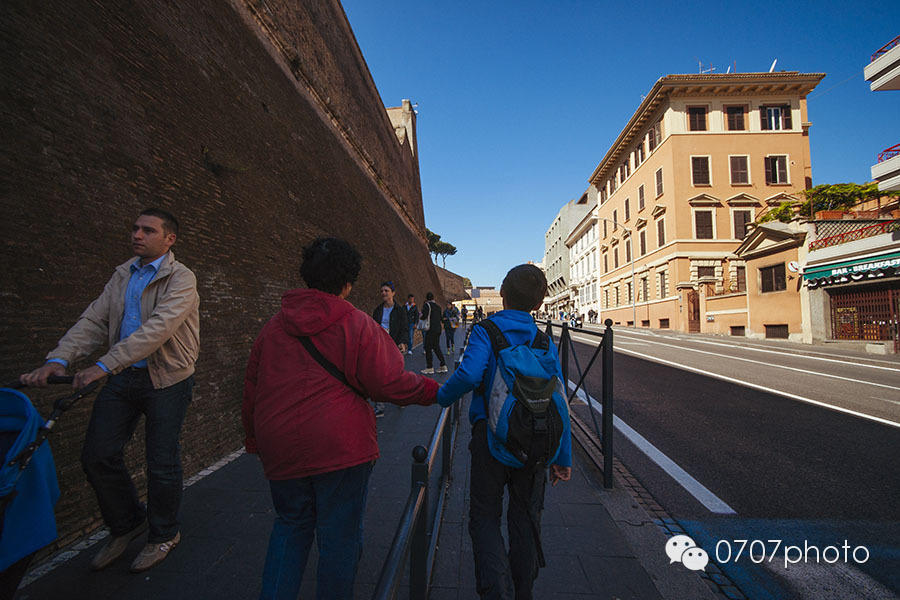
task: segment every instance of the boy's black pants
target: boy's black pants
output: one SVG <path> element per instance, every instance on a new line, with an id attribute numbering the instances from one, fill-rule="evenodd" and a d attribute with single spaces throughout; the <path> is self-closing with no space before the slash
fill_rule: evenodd
<path id="1" fill-rule="evenodd" d="M 469 530 L 474 554 L 477 591 L 482 599 L 515 600 L 531 600 L 533 583 L 539 571 L 538 547 L 534 529 L 539 531 L 546 479 L 546 470 L 541 467 L 530 469 L 517 469 L 505 466 L 490 454 L 487 438 L 487 422 L 482 420 L 473 425 L 471 442 Z M 510 495 L 507 517 L 510 549 L 507 553 L 501 531 L 501 520 L 505 487 L 509 487 Z"/>

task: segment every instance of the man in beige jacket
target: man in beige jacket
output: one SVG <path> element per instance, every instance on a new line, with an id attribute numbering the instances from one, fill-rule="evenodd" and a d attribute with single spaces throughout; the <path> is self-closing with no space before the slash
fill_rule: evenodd
<path id="1" fill-rule="evenodd" d="M 130 567 L 133 572 L 145 571 L 162 561 L 180 540 L 178 513 L 182 492 L 182 471 L 179 439 L 184 416 L 192 395 L 194 366 L 199 351 L 199 299 L 194 273 L 176 260 L 170 249 L 177 237 L 178 225 L 175 217 L 163 209 L 144 209 L 132 227 L 131 242 L 136 257 L 117 267 L 100 296 L 94 300 L 48 355 L 46 364 L 20 378 L 27 385 L 44 386 L 49 375 L 63 375 L 68 364 L 107 346 L 109 350 L 93 364 L 75 373 L 73 386 L 78 388 L 109 375 L 109 379 L 95 400 L 82 454 L 82 465 L 95 492 L 104 521 L 111 531 L 110 539 L 90 564 L 94 570 L 105 568 L 122 555 L 130 542 L 149 527 L 148 542 Z M 148 494 L 146 509 L 142 504 L 124 462 L 123 449 L 131 437 L 142 413 L 145 417 Z"/>

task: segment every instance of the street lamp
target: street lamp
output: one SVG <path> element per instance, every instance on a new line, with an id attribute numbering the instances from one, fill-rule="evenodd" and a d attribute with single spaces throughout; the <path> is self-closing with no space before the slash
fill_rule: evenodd
<path id="1" fill-rule="evenodd" d="M 597 216 L 598 220 L 606 221 L 612 223 L 617 228 L 621 227 L 624 231 L 628 232 L 629 241 L 632 245 L 630 254 L 631 276 L 631 300 L 633 316 L 632 324 L 635 328 L 637 327 L 636 314 L 636 298 L 637 292 L 635 284 L 634 257 L 633 236 L 634 231 L 633 230 L 622 225 L 616 221 L 605 217 L 601 217 Z"/>

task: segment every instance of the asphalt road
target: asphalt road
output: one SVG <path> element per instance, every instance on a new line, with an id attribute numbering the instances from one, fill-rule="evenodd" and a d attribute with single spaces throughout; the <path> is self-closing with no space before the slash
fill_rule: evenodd
<path id="1" fill-rule="evenodd" d="M 758 565 L 746 560 L 720 565 L 750 598 L 839 598 L 844 597 L 893 598 L 900 589 L 900 361 L 855 355 L 818 348 L 797 349 L 753 343 L 616 329 L 614 381 L 615 415 L 621 420 L 615 436 L 615 453 L 667 511 L 715 558 L 713 548 L 731 539 L 785 540 L 785 544 L 864 546 L 871 557 L 862 564 L 801 564 L 782 569 L 777 560 Z M 575 336 L 578 359 L 583 368 L 593 353 L 589 336 Z M 588 394 L 599 399 L 601 378 L 599 367 L 586 378 Z M 699 500 L 698 486 L 720 503 Z M 573 360 L 569 380 L 577 380 Z"/>

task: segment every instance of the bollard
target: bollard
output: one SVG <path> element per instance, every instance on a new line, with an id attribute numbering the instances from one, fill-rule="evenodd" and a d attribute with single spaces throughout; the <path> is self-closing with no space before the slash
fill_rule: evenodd
<path id="1" fill-rule="evenodd" d="M 602 450 L 604 458 L 603 478 L 604 482 L 604 487 L 608 489 L 613 487 L 613 431 L 614 427 L 613 416 L 613 340 L 612 319 L 606 319 L 604 323 L 606 327 L 603 338 L 602 375 Z"/>
<path id="2" fill-rule="evenodd" d="M 414 460 L 411 470 L 411 487 L 414 492 L 418 486 L 424 488 L 423 501 L 413 526 L 412 539 L 410 553 L 410 570 L 409 577 L 410 585 L 409 596 L 411 600 L 426 600 L 428 591 L 428 584 L 427 575 L 428 571 L 427 558 L 429 551 L 429 544 L 427 528 L 428 502 L 428 480 L 429 476 L 427 460 L 428 452 L 426 448 L 420 445 L 413 448 L 412 455 Z"/>

